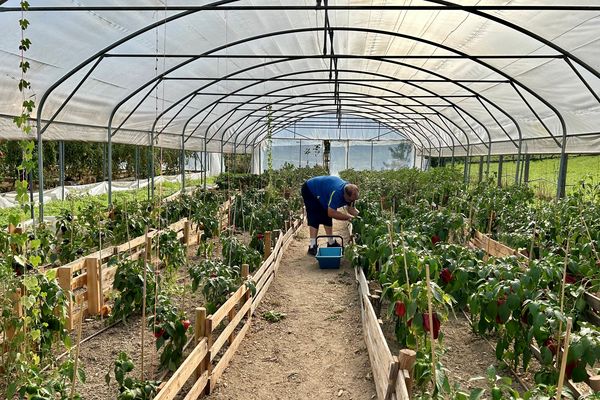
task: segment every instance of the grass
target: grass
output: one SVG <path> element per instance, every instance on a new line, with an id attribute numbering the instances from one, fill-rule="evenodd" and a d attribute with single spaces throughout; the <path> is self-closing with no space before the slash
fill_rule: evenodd
<path id="1" fill-rule="evenodd" d="M 108 194 L 96 195 L 82 195 L 70 195 L 64 200 L 55 200 L 44 204 L 44 216 L 54 216 L 59 214 L 61 210 L 68 209 L 78 210 L 93 202 L 104 204 L 108 205 Z M 146 201 L 148 195 L 147 188 L 145 187 L 136 190 L 113 192 L 113 203 L 130 202 L 137 202 Z M 165 198 L 178 191 L 181 187 L 180 183 L 163 182 L 155 188 L 155 197 Z M 19 211 L 17 207 L 0 209 L 0 226 L 8 226 L 9 216 Z M 202 182 L 199 180 L 186 180 L 186 187 L 199 186 Z M 20 211 L 21 220 L 29 219 L 30 215 Z M 214 178 L 209 176 L 206 184 L 214 184 Z M 35 210 L 36 220 L 39 216 L 39 210 L 36 205 Z M 33 196 L 37 196 L 36 192 Z"/>
<path id="2" fill-rule="evenodd" d="M 552 198 L 556 194 L 558 174 L 560 159 L 557 157 L 548 159 L 532 159 L 530 163 L 529 181 L 531 186 L 536 192 L 540 196 Z M 584 180 L 591 183 L 598 183 L 600 180 L 600 155 L 587 155 L 583 156 L 569 156 L 567 167 L 567 193 L 572 191 Z M 502 178 L 503 184 L 510 184 L 514 183 L 516 168 L 516 161 L 504 161 L 502 169 Z M 479 162 L 471 163 L 471 180 L 477 181 L 479 170 Z M 497 176 L 498 170 L 498 162 L 490 162 L 490 175 Z M 462 170 L 465 164 L 455 165 Z M 485 174 L 486 163 L 484 159 L 483 169 Z"/>

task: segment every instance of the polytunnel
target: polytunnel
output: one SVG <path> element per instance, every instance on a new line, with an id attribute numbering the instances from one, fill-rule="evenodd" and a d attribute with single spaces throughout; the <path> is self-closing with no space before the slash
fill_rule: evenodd
<path id="1" fill-rule="evenodd" d="M 354 128 L 369 122 L 385 133 L 385 141 L 410 141 L 414 157 L 486 157 L 488 164 L 491 155 L 516 155 L 517 163 L 524 162 L 529 154 L 561 154 L 557 195 L 564 195 L 568 153 L 597 153 L 600 148 L 600 58 L 597 27 L 600 10 L 599 1 L 422 1 L 233 1 L 65 1 L 29 1 L 27 34 L 33 44 L 25 56 L 31 66 L 28 76 L 36 103 L 34 129 L 39 145 L 51 140 L 107 142 L 110 154 L 112 142 L 215 153 L 253 153 L 257 158 L 267 137 L 298 139 L 294 127 L 324 118 L 331 125 L 312 134 L 307 140 L 380 141 L 384 139 Z M 21 139 L 23 135 L 12 121 L 21 111 L 21 95 L 16 84 L 18 77 L 21 3 L 12 0 L 0 2 L 0 139 Z M 43 210 L 43 168 L 39 168 L 40 206 Z"/>

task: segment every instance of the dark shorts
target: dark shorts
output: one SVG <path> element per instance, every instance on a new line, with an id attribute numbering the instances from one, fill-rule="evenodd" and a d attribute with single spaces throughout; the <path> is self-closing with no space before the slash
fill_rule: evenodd
<path id="1" fill-rule="evenodd" d="M 319 201 L 312 193 L 305 182 L 302 186 L 301 191 L 305 206 L 307 215 L 308 225 L 314 228 L 318 228 L 321 224 L 327 227 L 332 227 L 332 218 L 327 216 L 327 210 L 323 208 L 323 207 Z"/>

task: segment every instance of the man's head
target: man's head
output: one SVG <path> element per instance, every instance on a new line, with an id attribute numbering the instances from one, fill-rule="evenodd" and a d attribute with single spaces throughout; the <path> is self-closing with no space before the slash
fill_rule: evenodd
<path id="1" fill-rule="evenodd" d="M 358 200 L 359 196 L 359 191 L 357 186 L 353 184 L 349 183 L 344 186 L 344 198 L 347 203 L 351 204 Z"/>

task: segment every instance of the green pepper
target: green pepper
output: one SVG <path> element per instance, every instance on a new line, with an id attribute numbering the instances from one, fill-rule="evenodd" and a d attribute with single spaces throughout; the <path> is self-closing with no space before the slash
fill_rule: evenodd
<path id="1" fill-rule="evenodd" d="M 501 389 L 495 386 L 491 389 L 492 400 L 501 400 L 502 398 L 502 393 Z"/>

